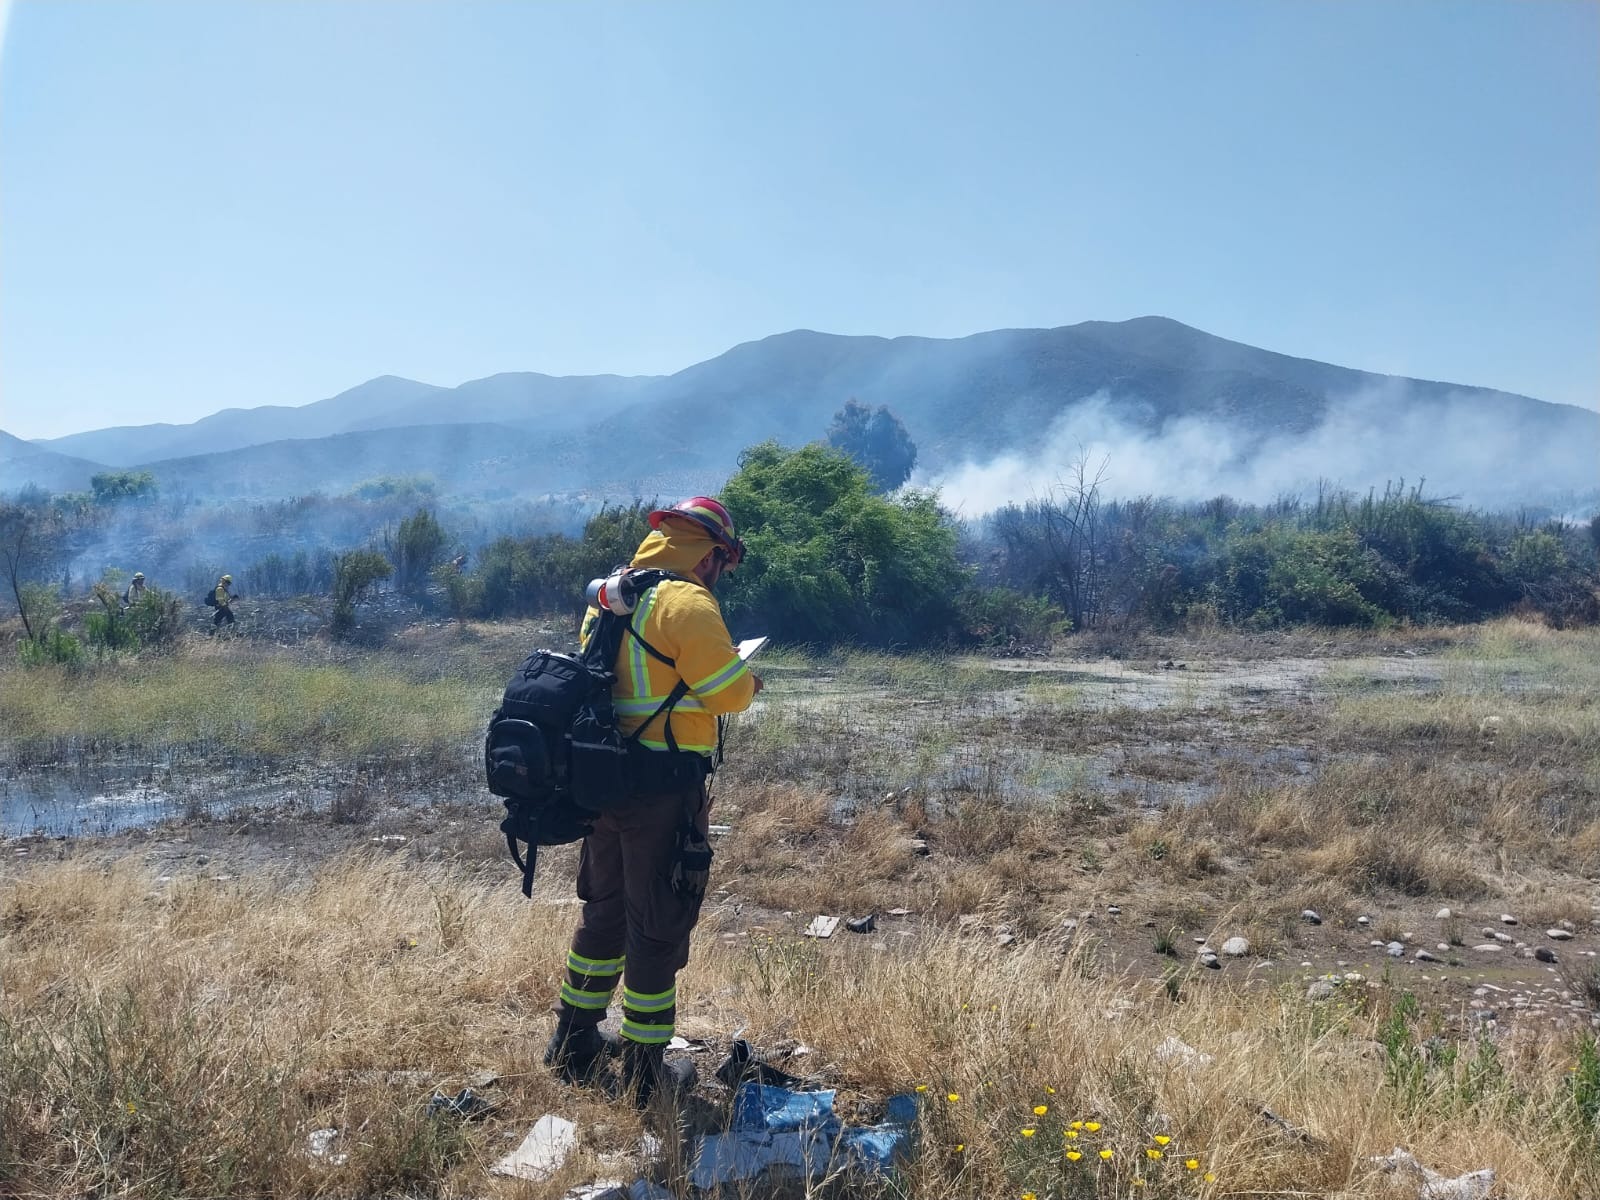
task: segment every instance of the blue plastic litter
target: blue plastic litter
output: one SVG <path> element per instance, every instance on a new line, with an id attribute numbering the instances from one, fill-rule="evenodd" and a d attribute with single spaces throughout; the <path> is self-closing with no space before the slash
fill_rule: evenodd
<path id="1" fill-rule="evenodd" d="M 735 1092 L 730 1130 L 737 1131 L 796 1132 L 811 1129 L 818 1131 L 838 1129 L 840 1123 L 832 1110 L 836 1094 L 833 1090 L 803 1092 L 757 1083 L 744 1083 Z"/>
<path id="2" fill-rule="evenodd" d="M 844 1126 L 834 1111 L 834 1091 L 806 1092 L 747 1082 L 736 1089 L 729 1131 L 697 1138 L 691 1178 L 695 1186 L 705 1191 L 734 1182 L 748 1182 L 776 1173 L 810 1179 L 846 1169 L 878 1174 L 891 1170 L 908 1151 L 918 1108 L 915 1096 L 898 1094 L 889 1100 L 885 1122 L 869 1126 Z"/>

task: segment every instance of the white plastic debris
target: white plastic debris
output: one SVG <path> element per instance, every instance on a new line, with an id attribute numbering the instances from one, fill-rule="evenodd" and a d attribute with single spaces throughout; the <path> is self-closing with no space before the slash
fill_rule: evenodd
<path id="1" fill-rule="evenodd" d="M 805 936 L 825 939 L 831 937 L 841 922 L 841 917 L 835 916 L 819 915 L 812 920 L 805 931 Z"/>
<path id="2" fill-rule="evenodd" d="M 1450 1178 L 1422 1164 L 1411 1153 L 1397 1146 L 1390 1155 L 1374 1157 L 1371 1162 L 1382 1170 L 1409 1176 L 1418 1182 L 1418 1200 L 1487 1200 L 1492 1191 L 1496 1176 L 1495 1170 L 1487 1168 Z"/>
<path id="3" fill-rule="evenodd" d="M 332 1166 L 342 1165 L 348 1161 L 348 1153 L 335 1152 L 334 1147 L 340 1136 L 338 1128 L 324 1128 L 312 1132 L 307 1139 L 307 1154 Z"/>
<path id="4" fill-rule="evenodd" d="M 491 1173 L 532 1182 L 541 1182 L 552 1177 L 576 1147 L 576 1126 L 570 1121 L 552 1114 L 546 1114 L 540 1118 L 517 1148 L 494 1164 Z"/>
<path id="5" fill-rule="evenodd" d="M 1210 1065 L 1214 1060 L 1213 1056 L 1200 1051 L 1184 1042 L 1174 1035 L 1169 1035 L 1154 1051 L 1157 1061 L 1167 1065 L 1187 1067 L 1202 1067 Z"/>

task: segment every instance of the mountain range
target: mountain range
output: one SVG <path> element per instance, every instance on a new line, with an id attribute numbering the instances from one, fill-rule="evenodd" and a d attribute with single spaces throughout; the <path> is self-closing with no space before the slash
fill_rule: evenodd
<path id="1" fill-rule="evenodd" d="M 1137 437 L 1140 454 L 1193 453 L 1193 444 L 1226 445 L 1225 460 L 1236 465 L 1299 443 L 1328 447 L 1327 478 L 1358 470 L 1413 477 L 1430 470 L 1452 428 L 1467 429 L 1472 448 L 1491 442 L 1500 458 L 1550 494 L 1585 494 L 1600 488 L 1600 413 L 1488 389 L 1381 375 L 1279 354 L 1226 340 L 1168 319 L 1149 317 L 1045 329 L 997 330 L 958 339 L 855 337 L 796 330 L 745 344 L 669 376 L 502 374 L 448 388 L 386 375 L 314 404 L 222 410 L 192 424 L 108 428 L 32 442 L 0 437 L 0 491 L 32 483 L 55 491 L 86 486 L 88 475 L 105 467 L 150 469 L 166 493 L 267 498 L 345 489 L 377 475 L 431 474 L 442 492 L 467 500 L 558 493 L 612 498 L 714 488 L 734 469 L 740 449 L 769 437 L 793 445 L 821 437 L 833 413 L 851 398 L 896 412 L 918 445 L 923 478 L 933 479 L 995 460 L 1033 457 L 1044 475 L 1057 471 L 1076 430 L 1099 445 L 1110 420 L 1120 434 Z M 1416 446 L 1387 443 L 1385 425 L 1415 431 Z M 1345 460 L 1339 451 L 1347 440 L 1365 443 L 1364 458 Z M 1383 478 L 1342 478 L 1350 486 L 1382 485 Z M 1179 429 L 1183 442 L 1162 442 Z"/>

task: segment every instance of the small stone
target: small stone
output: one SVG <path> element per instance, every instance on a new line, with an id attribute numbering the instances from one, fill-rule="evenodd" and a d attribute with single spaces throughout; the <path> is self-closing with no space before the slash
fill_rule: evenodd
<path id="1" fill-rule="evenodd" d="M 1302 919 L 1309 924 L 1316 926 L 1322 924 L 1322 917 L 1314 910 L 1309 908 L 1302 911 L 1301 915 Z"/>
<path id="2" fill-rule="evenodd" d="M 1567 919 L 1563 919 L 1556 922 L 1559 927 L 1569 932 L 1576 932 L 1576 925 L 1571 921 Z"/>
<path id="3" fill-rule="evenodd" d="M 1514 915 L 1502 913 L 1499 918 L 1501 923 L 1508 926 L 1515 926 L 1519 924 L 1518 920 Z"/>
<path id="4" fill-rule="evenodd" d="M 1437 963 L 1441 961 L 1438 957 L 1431 952 L 1425 949 L 1418 949 L 1415 954 L 1415 960 L 1421 962 Z"/>
<path id="5" fill-rule="evenodd" d="M 1386 954 L 1391 957 L 1396 958 L 1404 957 L 1405 953 L 1405 947 L 1400 941 L 1391 941 L 1386 945 L 1385 950 Z"/>
<path id="6" fill-rule="evenodd" d="M 1121 910 L 1120 906 L 1112 904 L 1114 905 L 1108 905 L 1106 911 L 1109 916 L 1117 916 L 1121 914 Z"/>
<path id="7" fill-rule="evenodd" d="M 1232 957 L 1242 957 L 1250 952 L 1250 944 L 1248 940 L 1240 935 L 1226 939 L 1221 948 L 1221 952 L 1225 955 Z"/>
<path id="8" fill-rule="evenodd" d="M 1356 918 L 1357 924 L 1364 927 L 1370 926 L 1373 920 L 1368 916 L 1362 915 Z"/>
<path id="9" fill-rule="evenodd" d="M 1533 952 L 1535 959 L 1541 962 L 1552 964 L 1556 963 L 1558 960 L 1554 951 L 1546 947 L 1538 947 Z"/>
<path id="10" fill-rule="evenodd" d="M 1545 930 L 1547 937 L 1554 940 L 1561 941 L 1570 940 L 1573 936 L 1572 931 L 1559 927 L 1553 927 Z"/>
<path id="11" fill-rule="evenodd" d="M 928 842 L 924 839 L 913 839 L 910 844 L 911 851 L 915 856 L 926 857 L 932 853 Z"/>
<path id="12" fill-rule="evenodd" d="M 1332 997 L 1335 991 L 1335 986 L 1327 980 L 1315 980 L 1307 987 L 1306 1000 L 1313 1002 L 1326 1001 Z"/>
<path id="13" fill-rule="evenodd" d="M 1495 941 L 1504 944 L 1514 943 L 1515 939 L 1511 935 L 1497 931 L 1492 935 Z"/>
<path id="14" fill-rule="evenodd" d="M 1350 984 L 1359 984 L 1365 982 L 1365 976 L 1359 972 L 1353 971 L 1346 971 L 1343 977 L 1345 983 Z"/>
<path id="15" fill-rule="evenodd" d="M 1444 952 L 1448 952 L 1450 948 L 1449 944 L 1444 942 L 1437 943 L 1435 948 L 1439 951 Z"/>
<path id="16" fill-rule="evenodd" d="M 1473 946 L 1472 949 L 1477 952 L 1496 953 L 1503 951 L 1503 946 L 1497 943 L 1490 942 Z"/>
<path id="17" fill-rule="evenodd" d="M 1197 957 L 1197 960 L 1201 966 L 1211 969 L 1220 969 L 1221 965 L 1220 960 L 1216 954 L 1208 949 L 1201 951 Z"/>
<path id="18" fill-rule="evenodd" d="M 1452 918 L 1454 914 L 1449 907 L 1443 907 L 1436 912 L 1435 917 L 1436 920 L 1448 920 Z"/>

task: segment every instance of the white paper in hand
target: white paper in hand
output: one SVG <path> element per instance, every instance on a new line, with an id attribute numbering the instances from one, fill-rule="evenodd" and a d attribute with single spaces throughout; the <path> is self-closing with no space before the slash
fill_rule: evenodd
<path id="1" fill-rule="evenodd" d="M 739 659 L 747 661 L 755 656 L 770 641 L 767 636 L 741 641 L 736 648 Z"/>

